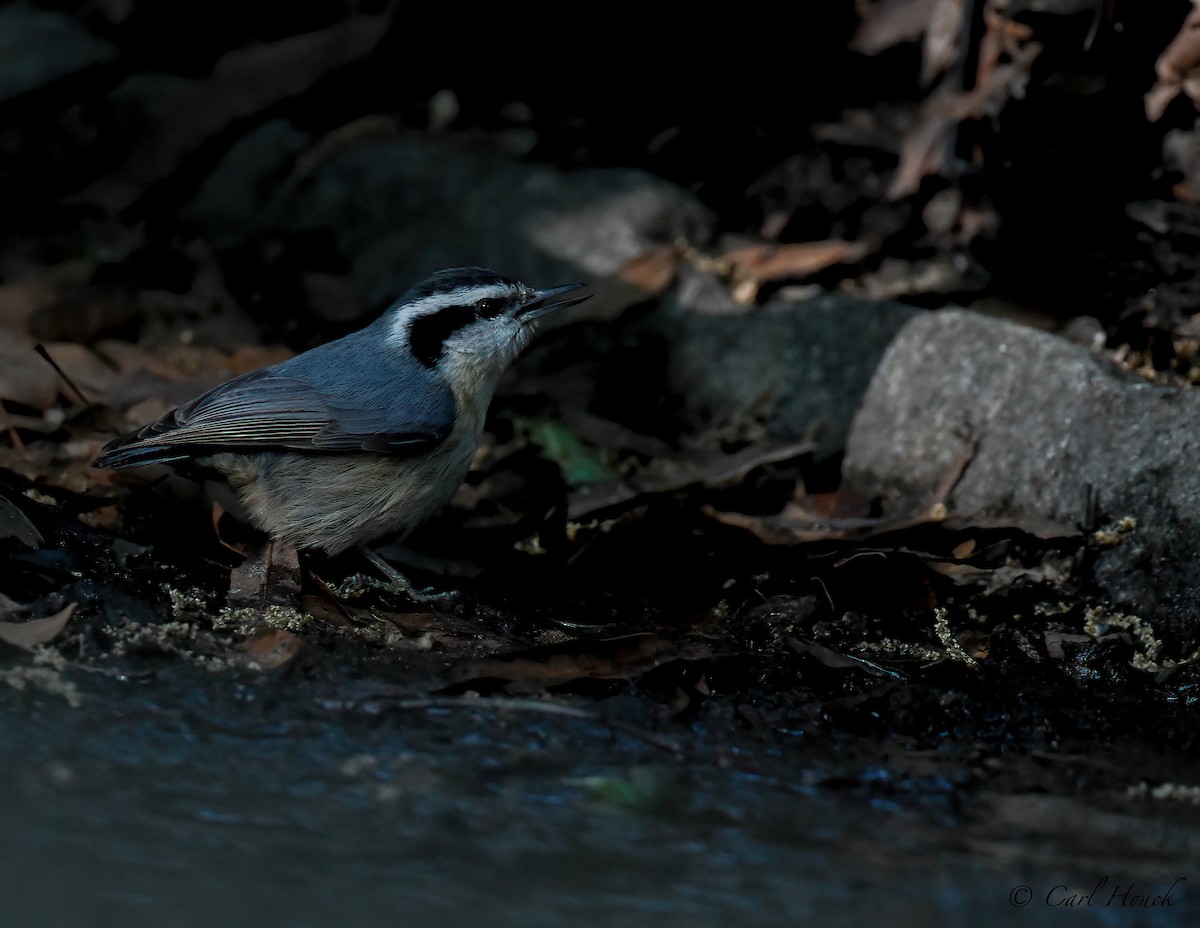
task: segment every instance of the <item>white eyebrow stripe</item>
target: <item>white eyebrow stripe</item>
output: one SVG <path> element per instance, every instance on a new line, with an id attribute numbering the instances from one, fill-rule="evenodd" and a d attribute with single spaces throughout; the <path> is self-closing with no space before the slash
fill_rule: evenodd
<path id="1" fill-rule="evenodd" d="M 513 294 L 512 287 L 497 283 L 468 285 L 426 296 L 404 305 L 393 321 L 390 334 L 393 339 L 406 339 L 408 330 L 412 320 L 447 307 L 472 304 L 480 299 L 495 298 L 507 298 Z"/>

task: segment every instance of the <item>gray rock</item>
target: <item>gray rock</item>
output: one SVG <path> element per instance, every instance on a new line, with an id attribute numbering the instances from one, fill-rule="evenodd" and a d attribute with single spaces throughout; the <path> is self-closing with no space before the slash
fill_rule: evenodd
<path id="1" fill-rule="evenodd" d="M 59 79 L 112 59 L 117 55 L 116 48 L 108 42 L 90 33 L 77 19 L 62 13 L 32 7 L 24 3 L 17 3 L 0 8 L 0 103 Z"/>
<path id="2" fill-rule="evenodd" d="M 292 160 L 308 143 L 309 137 L 284 119 L 273 119 L 254 129 L 236 142 L 208 176 L 183 214 L 200 228 L 214 245 L 221 247 L 233 244 L 249 233 L 264 231 L 263 213 L 281 182 L 285 179 Z"/>
<path id="3" fill-rule="evenodd" d="M 884 350 L 904 324 L 922 311 L 896 303 L 865 301 L 827 292 L 802 302 L 775 302 L 750 310 L 734 303 L 725 286 L 709 274 L 686 269 L 677 288 L 665 298 L 653 324 L 666 336 L 669 346 L 667 378 L 669 391 L 679 398 L 689 429 L 752 439 L 761 435 L 785 442 L 815 437 L 821 456 L 841 450 L 853 417 Z"/>
<path id="4" fill-rule="evenodd" d="M 847 487 L 883 499 L 887 515 L 915 514 L 925 508 L 940 483 L 966 460 L 966 466 L 946 501 L 952 511 L 967 517 L 993 517 L 1086 526 L 1094 499 L 1103 525 L 1130 515 L 1137 525 L 1119 544 L 1099 550 L 1091 577 L 1113 605 L 1155 620 L 1179 634 L 1194 628 L 1200 605 L 1200 390 L 1162 387 L 1132 377 L 1081 346 L 1056 335 L 964 311 L 950 310 L 918 316 L 901 331 L 884 356 L 851 429 L 843 472 Z"/>
<path id="5" fill-rule="evenodd" d="M 566 172 L 544 165 L 525 163 L 492 149 L 421 137 L 359 138 L 330 156 L 301 180 L 278 190 L 267 218 L 277 229 L 334 229 L 341 252 L 351 260 L 351 274 L 368 304 L 379 306 L 434 269 L 461 264 L 483 264 L 542 284 L 605 276 L 652 247 L 680 239 L 703 241 L 714 223 L 708 211 L 686 191 L 641 171 L 622 169 L 591 169 Z"/>

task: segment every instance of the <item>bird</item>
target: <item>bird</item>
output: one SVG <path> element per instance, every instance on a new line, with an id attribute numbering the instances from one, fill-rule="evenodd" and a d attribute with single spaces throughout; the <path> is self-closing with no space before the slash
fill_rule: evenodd
<path id="1" fill-rule="evenodd" d="M 117 470 L 140 466 L 194 464 L 216 472 L 236 499 L 238 515 L 275 540 L 332 557 L 357 547 L 382 569 L 386 567 L 367 545 L 385 537 L 401 541 L 442 507 L 466 477 L 481 437 L 486 414 L 501 376 L 530 341 L 538 320 L 592 296 L 578 294 L 581 282 L 539 290 L 483 266 L 441 269 L 414 285 L 367 327 L 278 363 L 233 378 L 166 413 L 161 418 L 105 445 L 91 466 Z"/>

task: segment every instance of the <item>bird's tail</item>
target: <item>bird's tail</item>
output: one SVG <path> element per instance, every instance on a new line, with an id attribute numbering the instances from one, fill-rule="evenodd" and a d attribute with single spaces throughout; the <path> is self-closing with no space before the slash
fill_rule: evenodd
<path id="1" fill-rule="evenodd" d="M 166 463 L 183 459 L 190 456 L 187 452 L 175 447 L 160 444 L 156 445 L 114 446 L 110 444 L 104 450 L 99 457 L 91 462 L 91 466 L 98 468 L 115 469 Z"/>

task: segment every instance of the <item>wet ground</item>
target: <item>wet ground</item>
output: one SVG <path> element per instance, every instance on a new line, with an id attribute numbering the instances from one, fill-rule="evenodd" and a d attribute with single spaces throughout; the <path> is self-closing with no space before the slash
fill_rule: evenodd
<path id="1" fill-rule="evenodd" d="M 41 694 L 7 691 L 1 782 L 5 800 L 2 894 L 7 924 L 280 925 L 632 924 L 725 925 L 874 923 L 885 910 L 888 924 L 1061 924 L 1073 897 L 1094 925 L 1195 925 L 1198 809 L 1189 802 L 1128 797 L 1123 783 L 1165 762 L 1143 743 L 1107 744 L 1081 753 L 1018 753 L 993 765 L 993 783 L 972 783 L 955 751 L 909 751 L 896 739 L 739 732 L 721 719 L 669 726 L 658 733 L 680 744 L 678 755 L 602 725 L 509 709 L 413 709 L 365 719 L 323 709 L 308 684 L 159 666 L 153 679 L 123 681 L 91 676 L 79 681 L 80 708 Z M 1135 905 L 1140 895 L 1162 897 L 1158 908 Z"/>
<path id="2" fill-rule="evenodd" d="M 968 595 L 988 621 L 963 628 L 964 594 L 916 570 L 909 554 L 885 547 L 765 549 L 733 530 L 645 516 L 592 549 L 609 570 L 608 594 L 587 556 L 551 566 L 524 555 L 462 585 L 458 605 L 413 612 L 379 589 L 329 598 L 308 590 L 298 613 L 221 614 L 217 547 L 190 539 L 165 560 L 131 541 L 57 522 L 47 510 L 28 506 L 48 542 L 36 550 L 10 538 L 8 588 L 27 600 L 40 584 L 44 614 L 65 591 L 78 606 L 59 638 L 28 653 L 10 649 L 3 660 L 0 784 L 5 800 L 0 894 L 8 925 L 106 924 L 147 925 L 607 924 L 738 925 L 875 922 L 886 911 L 888 924 L 1062 924 L 1064 908 L 1087 909 L 1090 924 L 1193 925 L 1200 914 L 1194 726 L 1190 667 L 1158 676 L 1131 669 L 1136 646 L 1129 634 L 1064 635 L 1048 619 L 1019 633 L 1011 584 L 1003 608 L 977 590 Z M 941 641 L 917 589 L 955 609 L 953 636 Z M 637 573 L 632 564 L 669 544 L 684 560 Z M 178 511 L 133 525 L 136 542 L 179 522 Z M 891 652 L 863 647 L 864 640 L 892 641 Z"/>

